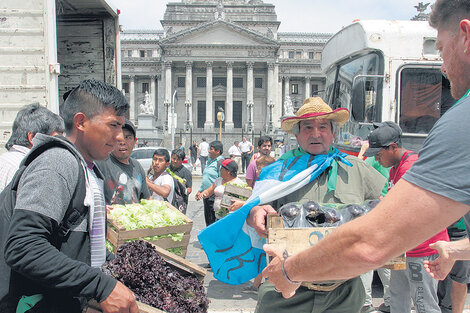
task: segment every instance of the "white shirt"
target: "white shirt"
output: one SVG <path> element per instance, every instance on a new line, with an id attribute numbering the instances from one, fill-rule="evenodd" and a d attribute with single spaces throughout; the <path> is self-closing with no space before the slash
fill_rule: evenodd
<path id="1" fill-rule="evenodd" d="M 159 186 L 165 185 L 169 185 L 170 187 L 170 192 L 168 198 L 167 196 L 167 200 L 170 204 L 172 202 L 174 194 L 174 184 L 173 177 L 172 177 L 165 171 L 157 177 L 153 182 L 155 184 Z M 161 196 L 154 192 L 152 193 L 152 197 L 155 201 L 156 200 L 164 201 L 165 199 Z"/>
<path id="2" fill-rule="evenodd" d="M 19 168 L 20 164 L 24 157 L 30 150 L 29 148 L 23 146 L 17 145 L 13 145 L 8 151 L 0 155 L 0 192 L 9 184 L 12 179 Z"/>
<path id="3" fill-rule="evenodd" d="M 247 152 L 249 152 L 250 151 L 252 146 L 251 142 L 248 141 L 244 142 L 243 141 L 239 143 L 239 147 L 242 153 Z"/>
<path id="4" fill-rule="evenodd" d="M 201 142 L 199 146 L 200 150 L 200 156 L 207 157 L 209 154 L 209 144 L 207 142 L 203 141 L 204 142 Z"/>
<path id="5" fill-rule="evenodd" d="M 240 156 L 241 156 L 241 152 L 238 146 L 234 145 L 233 145 L 229 148 L 228 153 L 229 155 Z"/>

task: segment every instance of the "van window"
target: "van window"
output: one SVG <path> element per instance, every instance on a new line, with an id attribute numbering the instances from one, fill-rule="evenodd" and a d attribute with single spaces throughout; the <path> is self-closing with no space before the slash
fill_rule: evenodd
<path id="1" fill-rule="evenodd" d="M 427 134 L 441 115 L 441 106 L 444 108 L 450 107 L 455 101 L 451 96 L 449 98 L 450 90 L 448 82 L 442 75 L 439 68 L 406 67 L 401 70 L 400 77 L 399 117 L 399 124 L 404 133 L 410 133 Z"/>

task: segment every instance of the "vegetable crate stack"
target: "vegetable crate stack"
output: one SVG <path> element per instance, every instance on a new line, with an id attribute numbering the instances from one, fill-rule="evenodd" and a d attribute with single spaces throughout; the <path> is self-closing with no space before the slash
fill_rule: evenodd
<path id="1" fill-rule="evenodd" d="M 139 203 L 126 205 L 114 205 L 108 212 L 107 223 L 107 232 L 108 248 L 115 252 L 123 244 L 128 241 L 139 239 L 144 239 L 160 247 L 183 257 L 185 257 L 187 252 L 193 221 L 174 207 L 168 202 L 153 200 L 143 200 Z"/>
<path id="2" fill-rule="evenodd" d="M 269 214 L 267 219 L 268 237 L 268 243 L 273 245 L 283 250 L 285 255 L 292 255 L 300 252 L 315 244 L 322 239 L 330 234 L 339 226 L 368 212 L 378 204 L 379 200 L 373 200 L 360 204 L 320 204 L 313 201 L 309 201 L 302 203 L 289 203 L 284 205 L 278 210 L 279 214 Z M 392 260 L 382 267 L 394 270 L 401 270 L 406 268 L 405 257 L 402 255 Z M 330 281 L 328 282 L 316 282 L 319 283 L 336 283 L 341 281 Z"/>

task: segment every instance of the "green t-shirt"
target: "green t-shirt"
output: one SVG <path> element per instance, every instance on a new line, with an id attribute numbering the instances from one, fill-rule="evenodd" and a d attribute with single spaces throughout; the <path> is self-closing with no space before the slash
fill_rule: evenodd
<path id="1" fill-rule="evenodd" d="M 384 196 L 387 194 L 388 188 L 388 183 L 390 172 L 390 167 L 388 168 L 383 167 L 379 162 L 375 160 L 375 157 L 370 157 L 366 158 L 365 162 L 372 166 L 374 168 L 387 179 L 387 180 L 382 190 L 381 195 Z"/>

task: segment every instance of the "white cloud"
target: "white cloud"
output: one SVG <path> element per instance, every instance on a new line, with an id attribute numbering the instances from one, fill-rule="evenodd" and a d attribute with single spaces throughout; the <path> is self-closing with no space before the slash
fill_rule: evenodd
<path id="1" fill-rule="evenodd" d="M 279 31 L 286 32 L 336 32 L 356 19 L 403 19 L 407 20 L 418 13 L 414 7 L 420 0 L 323 0 L 265 0 L 264 3 L 271 3 L 275 5 L 278 18 L 281 23 Z M 120 24 L 126 29 L 162 29 L 160 21 L 163 17 L 168 0 L 109 0 L 121 11 Z"/>

